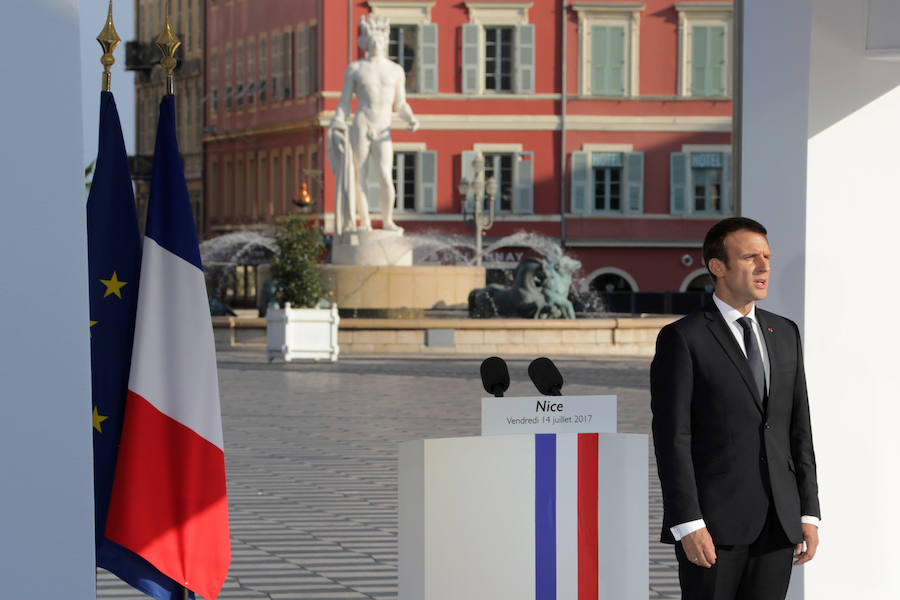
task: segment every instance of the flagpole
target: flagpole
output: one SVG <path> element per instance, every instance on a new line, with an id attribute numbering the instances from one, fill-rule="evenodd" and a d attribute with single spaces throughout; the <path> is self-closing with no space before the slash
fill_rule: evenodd
<path id="1" fill-rule="evenodd" d="M 165 19 L 163 30 L 155 41 L 163 56 L 159 64 L 166 70 L 166 95 L 174 95 L 174 72 L 177 62 L 175 58 L 175 54 L 181 42 L 172 29 L 169 20 L 169 2 L 167 0 L 165 8 Z"/>
<path id="2" fill-rule="evenodd" d="M 165 7 L 165 19 L 163 29 L 155 41 L 163 56 L 159 64 L 166 70 L 166 95 L 174 95 L 174 72 L 177 62 L 175 55 L 178 48 L 181 44 L 180 40 L 171 28 L 169 16 L 170 10 L 170 2 L 166 0 Z M 191 595 L 189 589 L 184 586 L 180 586 L 180 595 L 181 600 L 190 600 Z"/>
<path id="3" fill-rule="evenodd" d="M 102 75 L 102 91 L 108 92 L 111 91 L 111 74 L 110 69 L 115 61 L 113 54 L 114 50 L 121 40 L 116 31 L 113 23 L 112 8 L 112 0 L 109 0 L 109 4 L 107 20 L 105 26 L 96 38 L 103 51 L 101 62 L 104 68 Z"/>

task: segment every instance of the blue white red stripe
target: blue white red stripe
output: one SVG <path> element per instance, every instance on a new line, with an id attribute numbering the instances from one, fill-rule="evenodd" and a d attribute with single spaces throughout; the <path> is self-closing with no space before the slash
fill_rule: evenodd
<path id="1" fill-rule="evenodd" d="M 106 531 L 107 537 L 141 555 L 164 574 L 207 599 L 214 600 L 223 586 L 230 561 L 230 546 L 221 419 L 213 334 L 193 220 L 175 139 L 173 96 L 168 96 L 162 101 L 143 257 L 126 412 Z"/>

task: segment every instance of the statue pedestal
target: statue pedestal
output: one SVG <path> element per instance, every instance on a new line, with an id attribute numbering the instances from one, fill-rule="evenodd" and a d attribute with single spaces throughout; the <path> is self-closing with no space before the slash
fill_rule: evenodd
<path id="1" fill-rule="evenodd" d="M 413 262 L 413 248 L 411 243 L 404 238 L 402 231 L 373 230 L 365 231 L 347 232 L 335 237 L 332 246 L 332 264 L 341 265 L 380 266 L 411 266 Z"/>

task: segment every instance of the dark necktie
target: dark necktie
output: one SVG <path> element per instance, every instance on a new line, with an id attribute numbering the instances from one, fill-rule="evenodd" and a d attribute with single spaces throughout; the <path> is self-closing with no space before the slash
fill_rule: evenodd
<path id="1" fill-rule="evenodd" d="M 752 326 L 752 320 L 748 317 L 741 317 L 736 321 L 743 327 L 744 343 L 748 362 L 759 392 L 760 399 L 765 398 L 765 373 L 763 361 L 757 339 Z"/>

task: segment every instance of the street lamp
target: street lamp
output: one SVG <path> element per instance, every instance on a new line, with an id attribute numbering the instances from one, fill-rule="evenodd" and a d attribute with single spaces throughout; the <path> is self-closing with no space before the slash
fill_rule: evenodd
<path id="1" fill-rule="evenodd" d="M 494 223 L 495 207 L 495 198 L 498 188 L 497 180 L 493 176 L 485 182 L 485 161 L 480 152 L 472 162 L 474 177 L 472 183 L 464 178 L 459 181 L 458 190 L 462 199 L 462 209 L 464 221 L 473 225 L 475 229 L 475 242 L 476 266 L 482 266 L 483 235 L 484 231 L 491 228 Z M 468 213 L 467 206 L 469 200 L 472 200 L 474 209 L 471 218 Z M 489 215 L 485 217 L 483 204 L 486 197 L 488 201 Z"/>

